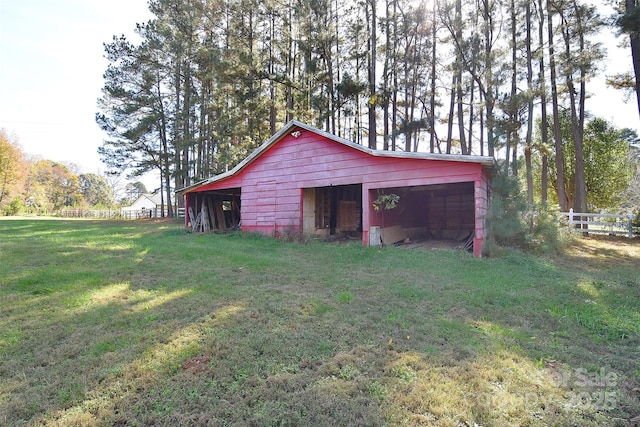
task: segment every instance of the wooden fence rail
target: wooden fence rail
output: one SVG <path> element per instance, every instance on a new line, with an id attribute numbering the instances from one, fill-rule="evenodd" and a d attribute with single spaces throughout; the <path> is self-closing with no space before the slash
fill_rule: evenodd
<path id="1" fill-rule="evenodd" d="M 632 226 L 633 218 L 633 213 L 630 211 L 626 214 L 592 213 L 576 213 L 571 208 L 569 212 L 558 212 L 562 219 L 566 221 L 566 224 L 570 232 L 592 233 L 612 235 L 625 235 L 629 238 L 633 238 L 633 230 Z"/>

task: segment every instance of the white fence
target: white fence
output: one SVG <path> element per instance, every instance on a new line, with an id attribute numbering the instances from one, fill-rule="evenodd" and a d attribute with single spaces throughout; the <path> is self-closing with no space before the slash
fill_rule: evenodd
<path id="1" fill-rule="evenodd" d="M 625 235 L 631 239 L 633 236 L 632 222 L 633 220 L 633 213 L 630 211 L 626 214 L 592 213 L 576 213 L 571 208 L 569 212 L 560 212 L 559 214 L 565 220 L 570 232 L 592 233 L 612 235 Z"/>
<path id="2" fill-rule="evenodd" d="M 154 218 L 162 218 L 161 210 L 157 208 L 152 209 L 132 210 L 121 210 L 121 218 L 126 219 Z M 165 217 L 167 212 L 165 208 Z"/>
<path id="3" fill-rule="evenodd" d="M 108 210 L 76 209 L 67 209 L 59 212 L 60 216 L 74 218 L 89 218 L 112 219 L 130 219 L 153 218 L 162 218 L 161 209 L 155 209 L 129 210 L 122 210 L 118 209 Z M 179 208 L 176 212 L 178 217 L 184 217 L 184 208 Z M 167 215 L 167 211 L 165 208 L 165 218 Z"/>
<path id="4" fill-rule="evenodd" d="M 63 217 L 78 218 L 121 218 L 121 212 L 119 209 L 107 210 L 101 210 L 79 209 L 66 209 L 60 211 L 59 215 Z"/>

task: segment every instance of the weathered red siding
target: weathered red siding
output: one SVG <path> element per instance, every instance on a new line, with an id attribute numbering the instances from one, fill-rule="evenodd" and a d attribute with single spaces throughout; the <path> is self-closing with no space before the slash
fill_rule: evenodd
<path id="1" fill-rule="evenodd" d="M 462 182 L 473 182 L 475 187 L 475 206 L 476 222 L 474 254 L 480 257 L 484 236 L 484 220 L 487 210 L 487 196 L 488 180 L 481 163 L 377 156 L 340 143 L 307 129 L 294 128 L 301 133 L 296 137 L 290 132 L 233 175 L 221 180 L 195 187 L 187 192 L 188 198 L 190 193 L 237 187 L 241 187 L 241 217 L 243 230 L 271 234 L 285 232 L 299 232 L 302 228 L 302 189 L 353 184 L 362 184 L 363 244 L 369 244 L 368 232 L 370 225 L 378 225 L 372 207 L 374 189 Z"/>

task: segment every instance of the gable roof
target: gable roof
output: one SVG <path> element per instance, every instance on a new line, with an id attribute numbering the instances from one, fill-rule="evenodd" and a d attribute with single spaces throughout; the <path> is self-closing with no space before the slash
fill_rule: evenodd
<path id="1" fill-rule="evenodd" d="M 131 205 L 121 208 L 125 210 L 130 209 L 136 206 L 141 205 L 145 205 L 150 204 L 155 207 L 161 205 L 162 202 L 160 193 L 158 192 L 154 193 L 142 193 Z M 150 203 L 143 203 L 148 202 Z"/>
<path id="2" fill-rule="evenodd" d="M 161 194 L 159 191 L 152 193 L 146 193 L 142 195 L 144 196 L 150 200 L 156 205 L 161 205 L 162 203 L 162 196 Z"/>
<path id="3" fill-rule="evenodd" d="M 485 167 L 492 167 L 495 161 L 493 157 L 483 156 L 460 155 L 428 153 L 396 151 L 380 150 L 374 150 L 295 120 L 291 120 L 247 157 L 232 169 L 226 172 L 214 176 L 176 191 L 175 194 L 182 194 L 199 187 L 223 180 L 237 174 L 263 154 L 266 151 L 289 133 L 296 137 L 294 128 L 299 128 L 306 131 L 312 132 L 325 138 L 375 157 L 381 157 L 400 158 L 473 163 L 480 164 Z"/>

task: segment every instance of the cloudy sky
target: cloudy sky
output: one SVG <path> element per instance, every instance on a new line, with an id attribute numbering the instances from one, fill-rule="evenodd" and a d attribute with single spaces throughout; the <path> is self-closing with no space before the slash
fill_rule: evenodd
<path id="1" fill-rule="evenodd" d="M 53 160 L 77 164 L 82 172 L 100 173 L 105 169 L 98 159 L 97 150 L 104 136 L 95 123 L 96 103 L 103 83 L 102 75 L 108 64 L 103 57 L 103 43 L 111 40 L 113 35 L 123 34 L 133 38 L 135 24 L 151 19 L 146 0 L 0 0 L 0 127 L 16 135 L 25 152 Z M 602 80 L 588 84 L 588 88 L 597 93 L 588 101 L 587 108 L 597 115 L 613 121 L 619 127 L 640 128 L 640 121 L 633 98 L 627 105 L 622 100 L 622 94 L 606 87 Z M 628 49 L 617 49 L 615 40 L 610 37 L 604 40 L 611 55 L 604 66 L 606 75 L 630 69 Z"/>

